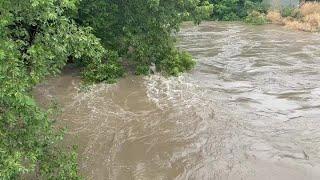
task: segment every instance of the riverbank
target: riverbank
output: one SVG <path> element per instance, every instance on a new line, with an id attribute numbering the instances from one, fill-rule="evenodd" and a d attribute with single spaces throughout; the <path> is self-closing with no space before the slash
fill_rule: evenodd
<path id="1" fill-rule="evenodd" d="M 309 32 L 320 32 L 320 3 L 318 2 L 310 2 L 303 4 L 300 8 L 292 9 L 285 9 L 281 11 L 277 10 L 270 10 L 266 16 L 267 20 L 274 24 L 276 24 L 284 26 L 291 29 Z"/>
<path id="2" fill-rule="evenodd" d="M 45 100 L 54 96 L 62 109 L 62 114 L 57 120 L 69 129 L 65 142 L 67 144 L 76 143 L 79 147 L 80 172 L 88 179 L 223 179 L 254 179 L 267 180 L 320 179 L 319 171 L 320 157 L 319 151 L 320 127 L 318 121 L 320 109 L 319 71 L 320 53 L 319 36 L 315 34 L 288 30 L 275 25 L 251 26 L 243 23 L 227 22 L 204 22 L 198 26 L 194 26 L 190 23 L 184 24 L 179 35 L 179 48 L 189 52 L 197 59 L 197 65 L 194 70 L 179 77 L 167 78 L 155 75 L 146 77 L 130 76 L 122 79 L 116 84 L 100 84 L 93 86 L 90 91 L 81 91 L 80 78 L 71 71 L 40 85 L 35 91 L 36 99 Z"/>

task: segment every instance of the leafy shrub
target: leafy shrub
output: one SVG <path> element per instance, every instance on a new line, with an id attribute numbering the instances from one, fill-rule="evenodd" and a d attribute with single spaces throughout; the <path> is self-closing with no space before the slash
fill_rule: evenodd
<path id="1" fill-rule="evenodd" d="M 22 175 L 27 174 L 34 176 L 40 179 L 48 178 L 53 179 L 78 179 L 80 178 L 74 152 L 70 153 L 63 152 L 57 147 L 57 143 L 62 139 L 63 131 L 53 128 L 53 124 L 54 120 L 50 119 L 48 113 L 39 108 L 31 96 L 30 92 L 34 85 L 42 81 L 45 77 L 58 74 L 70 58 L 76 60 L 85 59 L 91 64 L 101 61 L 105 51 L 95 36 L 89 32 L 92 30 L 89 28 L 80 27 L 71 19 L 70 14 L 76 11 L 76 5 L 75 1 L 45 0 L 30 0 L 22 1 L 2 0 L 0 3 L 0 140 L 0 179 L 19 179 Z"/>
<path id="2" fill-rule="evenodd" d="M 213 0 L 209 1 L 213 4 L 213 7 L 212 18 L 216 20 L 232 21 L 237 20 L 244 20 L 248 13 L 254 10 L 262 13 L 266 13 L 267 9 L 267 8 L 262 2 L 262 0 Z"/>
<path id="3" fill-rule="evenodd" d="M 103 0 L 94 0 L 94 4 L 91 0 L 83 0 L 80 5 L 79 12 L 79 16 L 77 20 L 80 24 L 92 26 L 96 35 L 101 38 L 105 48 L 113 50 L 118 52 L 120 57 L 124 59 L 123 63 L 131 67 L 136 74 L 148 74 L 151 65 L 154 63 L 158 71 L 171 72 L 168 74 L 174 74 L 172 69 L 176 69 L 174 72 L 181 72 L 189 68 L 189 61 L 185 61 L 185 57 L 179 54 L 175 46 L 175 39 L 173 34 L 179 31 L 179 27 L 184 19 L 189 19 L 198 24 L 202 18 L 208 17 L 213 7 L 206 1 L 193 0 L 183 1 L 162 0 L 155 1 L 137 0 L 125 1 Z M 184 62 L 188 64 L 183 65 Z M 168 62 L 172 60 L 174 62 Z"/>
<path id="4" fill-rule="evenodd" d="M 194 66 L 195 65 L 195 61 L 192 58 L 192 56 L 185 52 L 180 52 L 176 50 L 172 50 L 167 54 L 158 66 L 159 69 L 163 69 L 166 74 L 176 76 L 183 72 L 191 70 Z"/>
<path id="5" fill-rule="evenodd" d="M 139 65 L 136 67 L 136 71 L 135 74 L 138 75 L 148 75 L 150 73 L 150 69 L 148 65 Z"/>
<path id="6" fill-rule="evenodd" d="M 250 12 L 252 13 L 248 13 L 250 14 L 246 17 L 245 22 L 248 23 L 255 25 L 259 25 L 266 24 L 267 22 L 267 20 L 265 14 L 255 11 Z"/>
<path id="7" fill-rule="evenodd" d="M 300 10 L 296 8 L 291 8 L 287 7 L 281 10 L 281 16 L 285 18 L 286 17 L 290 17 L 298 19 L 300 19 L 304 16 L 302 15 Z"/>
<path id="8" fill-rule="evenodd" d="M 283 9 L 282 8 L 281 15 L 283 17 L 288 17 L 293 15 L 295 9 L 293 8 L 287 7 Z"/>
<path id="9" fill-rule="evenodd" d="M 265 3 L 261 0 L 246 0 L 245 2 L 245 6 L 246 14 L 247 16 L 250 12 L 255 11 L 266 14 L 270 8 L 268 4 Z"/>
<path id="10" fill-rule="evenodd" d="M 244 15 L 245 17 L 245 11 L 246 10 L 242 9 L 244 7 L 244 3 L 240 3 L 242 2 L 239 0 L 211 0 L 211 2 L 213 5 L 213 11 L 212 15 L 213 19 L 220 20 L 228 21 L 235 20 L 240 20 Z"/>
<path id="11" fill-rule="evenodd" d="M 97 60 L 89 63 L 87 66 L 86 65 L 82 74 L 85 81 L 89 83 L 96 83 L 100 82 L 115 83 L 118 78 L 123 76 L 125 72 L 123 67 L 122 66 L 119 61 L 119 58 L 117 53 L 113 51 L 106 51 L 104 58 L 100 61 Z"/>

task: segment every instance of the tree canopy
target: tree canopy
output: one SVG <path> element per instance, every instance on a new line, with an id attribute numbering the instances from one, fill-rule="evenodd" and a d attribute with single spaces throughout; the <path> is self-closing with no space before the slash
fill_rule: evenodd
<path id="1" fill-rule="evenodd" d="M 210 0 L 210 3 L 212 3 L 214 7 L 213 10 L 212 15 L 211 15 L 213 19 L 228 21 L 233 20 L 242 20 L 253 10 L 260 11 L 264 11 L 266 7 L 264 5 L 261 0 Z"/>
<path id="2" fill-rule="evenodd" d="M 30 94 L 31 89 L 45 78 L 58 74 L 68 62 L 77 63 L 82 70 L 82 74 L 85 81 L 94 82 L 112 82 L 123 75 L 128 68 L 133 70 L 137 74 L 149 74 L 149 67 L 154 64 L 158 70 L 170 75 L 176 75 L 192 68 L 194 64 L 191 56 L 175 47 L 174 33 L 178 31 L 180 25 L 185 18 L 192 19 L 197 23 L 212 11 L 211 6 L 207 1 L 199 0 L 64 0 L 1 0 L 0 5 L 0 140 L 0 179 L 16 179 L 24 175 L 48 179 L 79 179 L 75 152 L 67 153 L 62 151 L 57 144 L 62 137 L 61 131 L 53 128 L 53 121 L 50 117 L 50 111 L 45 111 L 39 107 Z"/>
<path id="3" fill-rule="evenodd" d="M 130 66 L 137 74 L 145 74 L 149 72 L 149 65 L 154 64 L 158 70 L 170 75 L 176 75 L 192 68 L 194 64 L 191 57 L 184 52 L 180 52 L 174 45 L 176 39 L 171 35 L 178 31 L 180 25 L 184 19 L 189 18 L 193 20 L 197 23 L 203 18 L 207 16 L 212 11 L 211 6 L 206 1 L 192 0 L 182 0 L 178 1 L 174 0 L 120 0 L 84 0 L 80 2 L 79 15 L 77 21 L 80 25 L 93 27 L 95 35 L 101 39 L 105 48 L 118 52 L 125 64 Z"/>

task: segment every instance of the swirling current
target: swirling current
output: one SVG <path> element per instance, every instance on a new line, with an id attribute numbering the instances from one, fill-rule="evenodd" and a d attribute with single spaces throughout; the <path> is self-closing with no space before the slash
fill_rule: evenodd
<path id="1" fill-rule="evenodd" d="M 40 104 L 48 104 L 52 99 L 61 106 L 61 114 L 58 118 L 58 125 L 65 126 L 69 129 L 64 143 L 78 145 L 80 169 L 85 178 L 95 180 L 113 179 L 118 180 L 165 180 L 169 179 L 212 180 L 300 180 L 305 179 L 316 180 L 320 179 L 320 34 L 292 31 L 275 25 L 251 26 L 240 23 L 205 22 L 198 26 L 186 23 L 177 35 L 179 40 L 179 48 L 189 52 L 194 56 L 197 62 L 195 69 L 178 77 L 167 78 L 159 75 L 153 75 L 146 77 L 137 77 L 129 76 L 112 85 L 104 84 L 95 85 L 88 91 L 82 90 L 79 75 L 73 68 L 67 68 L 62 75 L 48 80 L 37 87 L 33 92 Z"/>

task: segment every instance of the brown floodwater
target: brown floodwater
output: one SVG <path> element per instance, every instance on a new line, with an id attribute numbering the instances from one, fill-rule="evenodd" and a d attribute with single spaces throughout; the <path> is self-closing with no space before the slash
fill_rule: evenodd
<path id="1" fill-rule="evenodd" d="M 62 112 L 58 119 L 58 123 L 65 126 L 69 129 L 64 143 L 78 145 L 81 172 L 87 179 L 94 180 L 110 179 L 115 180 L 169 180 L 173 179 L 182 180 L 188 179 L 193 180 L 256 180 L 320 180 L 320 34 L 291 31 L 278 26 L 269 25 L 261 26 L 251 26 L 239 23 L 226 23 L 206 22 L 197 27 L 186 23 L 179 34 L 179 47 L 191 53 L 198 62 L 194 70 L 179 77 L 166 78 L 159 75 L 154 75 L 147 77 L 127 77 L 112 85 L 100 84 L 93 86 L 90 91 L 82 91 L 78 74 L 72 69 L 66 70 L 61 76 L 47 80 L 36 88 L 34 93 L 39 102 L 45 104 L 53 100 L 57 101 L 61 107 Z"/>

